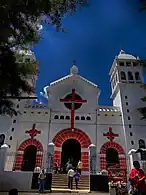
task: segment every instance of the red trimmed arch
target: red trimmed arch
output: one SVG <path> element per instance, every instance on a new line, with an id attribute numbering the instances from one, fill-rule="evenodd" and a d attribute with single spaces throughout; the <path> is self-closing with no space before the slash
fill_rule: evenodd
<path id="1" fill-rule="evenodd" d="M 43 146 L 42 145 L 38 140 L 34 139 L 28 139 L 26 140 L 19 146 L 18 151 L 24 151 L 26 148 L 27 147 L 31 145 L 34 145 L 37 149 L 37 151 L 43 152 Z"/>
<path id="2" fill-rule="evenodd" d="M 126 171 L 127 171 L 126 159 L 126 155 L 124 150 L 118 143 L 112 142 L 105 142 L 107 143 L 103 144 L 100 150 L 100 169 L 102 170 L 106 170 L 107 167 L 106 166 L 107 162 L 106 164 L 106 152 L 109 148 L 113 148 L 114 149 L 118 152 L 119 156 L 119 162 L 118 169 L 117 168 L 116 171 L 118 170 L 118 172 L 123 175 L 122 177 L 125 182 L 127 181 Z M 115 181 L 117 178 L 113 175 L 115 175 L 114 171 L 114 167 L 110 168 L 108 168 L 109 178 L 109 180 L 111 180 Z M 113 172 L 114 174 L 111 173 Z"/>
<path id="3" fill-rule="evenodd" d="M 89 137 L 86 133 L 79 129 L 74 128 L 74 131 L 73 131 L 69 128 L 65 129 L 64 129 L 57 133 L 55 137 L 53 138 L 53 142 L 55 145 L 59 150 L 55 150 L 54 157 L 54 163 L 58 160 L 61 164 L 61 149 L 64 142 L 68 139 L 76 139 L 80 144 L 82 150 L 82 148 L 87 149 L 86 151 L 82 151 L 81 154 L 82 166 L 82 170 L 85 171 L 89 171 L 89 156 L 88 147 L 90 146 L 91 142 L 90 138 Z M 55 164 L 54 165 L 55 167 Z"/>
<path id="4" fill-rule="evenodd" d="M 112 148 L 116 150 L 119 154 L 125 154 L 124 150 L 118 143 L 112 142 L 106 142 L 106 143 L 102 145 L 100 152 L 102 154 L 106 154 L 106 150 L 110 148 Z"/>
<path id="5" fill-rule="evenodd" d="M 64 129 L 57 133 L 53 140 L 53 144 L 54 143 L 56 147 L 62 147 L 62 144 L 68 139 L 76 139 L 80 144 L 82 149 L 83 148 L 88 148 L 91 143 L 91 141 L 89 137 L 86 133 L 79 129 L 76 129 L 75 127 L 74 131 L 70 131 L 72 130 L 69 128 L 68 129 Z"/>
<path id="6" fill-rule="evenodd" d="M 42 166 L 43 154 L 43 147 L 42 145 L 38 140 L 34 139 L 28 139 L 24 141 L 19 147 L 17 151 L 16 159 L 15 163 L 14 170 L 21 170 L 22 165 L 23 161 L 23 155 L 26 148 L 31 145 L 35 146 L 37 148 L 36 163 L 36 167 L 40 167 Z"/>

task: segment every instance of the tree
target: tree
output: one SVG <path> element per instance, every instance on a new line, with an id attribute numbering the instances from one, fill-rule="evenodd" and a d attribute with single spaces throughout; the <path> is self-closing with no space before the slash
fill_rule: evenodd
<path id="1" fill-rule="evenodd" d="M 85 6 L 88 2 L 88 0 L 22 0 L 1 0 L 0 3 L 0 114 L 10 114 L 8 115 L 17 114 L 13 106 L 13 101 L 8 97 L 19 97 L 23 93 L 31 94 L 34 89 L 28 81 L 29 76 L 33 74 L 36 71 L 37 63 L 35 60 L 28 62 L 25 61 L 20 63 L 17 59 L 25 58 L 18 52 L 21 50 L 27 50 L 35 43 L 39 41 L 40 37 L 40 33 L 39 28 L 41 23 L 46 22 L 48 23 L 48 25 L 56 26 L 57 31 L 64 31 L 61 25 L 62 20 L 66 14 L 74 14 L 79 7 Z"/>

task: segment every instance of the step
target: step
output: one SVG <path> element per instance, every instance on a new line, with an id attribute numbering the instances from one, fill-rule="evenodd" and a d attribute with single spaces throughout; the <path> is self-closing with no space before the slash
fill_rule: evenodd
<path id="1" fill-rule="evenodd" d="M 60 188 L 52 188 L 52 192 L 59 192 L 66 193 L 70 192 L 77 193 L 88 193 L 91 191 L 89 190 L 85 190 L 77 189 L 79 190 L 73 189 L 74 190 Z"/>
<path id="2" fill-rule="evenodd" d="M 54 174 L 52 177 L 52 189 L 57 189 L 59 192 L 59 189 L 71 190 L 69 189 L 68 188 L 68 181 L 67 174 Z M 89 191 L 90 187 L 90 180 L 89 176 L 85 176 L 83 174 L 80 178 L 78 186 L 79 188 L 79 190 L 85 190 Z M 75 180 L 73 180 L 73 190 L 77 190 L 75 188 L 76 184 L 75 186 Z"/>
<path id="3" fill-rule="evenodd" d="M 56 186 L 62 187 L 60 186 L 64 187 L 68 187 L 67 183 L 66 185 L 64 184 L 65 185 L 56 184 L 54 185 L 51 186 L 54 187 L 58 187 Z M 79 188 L 90 188 L 88 187 L 86 186 L 88 185 L 82 186 L 84 185 L 78 185 Z M 75 186 L 75 184 L 72 185 Z"/>

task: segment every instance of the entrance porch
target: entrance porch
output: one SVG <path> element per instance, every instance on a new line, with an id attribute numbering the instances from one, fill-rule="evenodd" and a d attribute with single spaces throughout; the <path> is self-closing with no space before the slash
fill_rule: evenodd
<path id="1" fill-rule="evenodd" d="M 58 161 L 60 167 L 64 168 L 65 165 L 70 158 L 72 161 L 72 165 L 76 168 L 78 161 L 81 160 L 82 162 L 82 173 L 85 174 L 89 174 L 89 151 L 88 147 L 90 146 L 91 142 L 88 135 L 84 132 L 78 129 L 74 129 L 73 131 L 69 128 L 70 129 L 65 129 L 61 131 L 54 137 L 53 142 L 55 144 L 54 159 L 54 169 L 55 167 L 55 163 Z"/>

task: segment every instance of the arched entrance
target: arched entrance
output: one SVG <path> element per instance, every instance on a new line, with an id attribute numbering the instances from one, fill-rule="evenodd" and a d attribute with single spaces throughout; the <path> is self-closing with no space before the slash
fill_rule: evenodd
<path id="1" fill-rule="evenodd" d="M 119 163 L 119 156 L 117 150 L 116 150 L 113 148 L 108 148 L 106 151 L 106 167 L 107 169 L 116 165 L 116 166 L 119 165 L 120 161 Z"/>
<path id="2" fill-rule="evenodd" d="M 76 143 L 79 142 L 81 150 L 81 156 L 82 166 L 82 170 L 85 172 L 89 172 L 89 152 L 88 148 L 91 144 L 91 141 L 88 135 L 83 131 L 79 129 L 74 128 L 74 131 L 73 131 L 69 128 L 65 129 L 63 129 L 63 130 L 57 133 L 53 140 L 52 140 L 55 145 L 54 160 L 54 165 L 55 167 L 55 162 L 58 161 L 60 165 L 62 164 L 61 160 L 62 154 L 62 147 L 65 142 L 67 143 L 66 141 L 71 139 L 76 140 Z M 72 149 L 70 147 L 70 150 L 75 150 L 73 146 Z"/>
<path id="3" fill-rule="evenodd" d="M 126 157 L 125 153 L 123 149 L 118 143 L 112 142 L 106 142 L 106 143 L 102 145 L 100 152 L 100 167 L 101 171 L 104 170 L 108 170 L 109 176 L 109 180 L 124 180 L 126 183 L 127 179 L 127 172 L 126 174 L 127 168 L 126 161 Z"/>
<path id="4" fill-rule="evenodd" d="M 28 169 L 32 169 L 32 168 L 34 165 L 34 159 L 35 161 L 35 167 L 42 167 L 43 153 L 43 147 L 41 143 L 38 140 L 34 139 L 27 139 L 20 145 L 17 151 L 15 163 L 13 170 L 21 170 L 28 171 Z M 32 165 L 28 165 L 28 161 L 29 159 L 29 164 L 31 164 Z"/>
<path id="5" fill-rule="evenodd" d="M 65 141 L 62 146 L 61 162 L 61 166 L 64 167 L 65 167 L 65 166 L 68 161 L 69 159 L 72 164 L 74 168 L 75 167 L 76 167 L 78 162 L 81 158 L 81 146 L 79 142 L 75 139 L 69 139 Z"/>
<path id="6" fill-rule="evenodd" d="M 27 147 L 26 147 L 24 151 L 22 166 L 22 169 L 20 170 L 25 171 L 34 171 L 35 166 L 36 162 L 36 160 L 37 148 L 35 146 L 31 145 Z"/>

